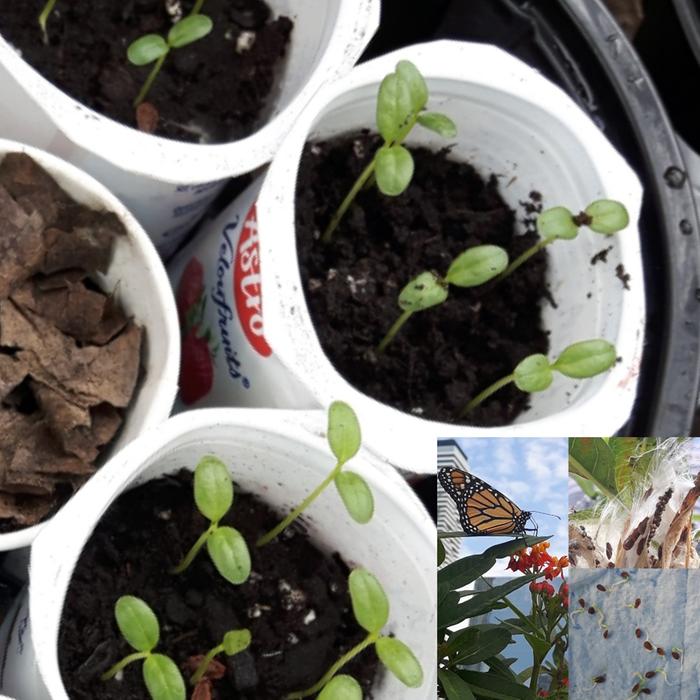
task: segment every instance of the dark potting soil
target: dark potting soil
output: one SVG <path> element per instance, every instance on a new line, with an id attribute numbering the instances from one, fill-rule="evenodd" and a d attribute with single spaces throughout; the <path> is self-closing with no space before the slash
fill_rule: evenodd
<path id="1" fill-rule="evenodd" d="M 214 29 L 210 35 L 190 45 L 172 51 L 147 98 L 160 115 L 155 133 L 169 138 L 194 142 L 218 143 L 244 138 L 255 130 L 280 71 L 293 25 L 288 17 L 273 18 L 269 6 L 262 0 L 208 0 L 201 11 L 213 19 Z M 153 66 L 137 67 L 128 62 L 126 52 L 131 42 L 145 34 L 155 33 L 165 36 L 175 21 L 191 11 L 195 0 L 76 0 L 59 0 L 48 22 L 49 46 L 44 44 L 37 18 L 46 0 L 0 0 L 0 34 L 21 51 L 24 59 L 55 85 L 82 103 L 124 124 L 137 126 L 133 102 Z M 246 41 L 252 41 L 250 48 L 242 48 Z"/>
<path id="2" fill-rule="evenodd" d="M 208 525 L 193 505 L 191 472 L 184 471 L 150 482 L 122 495 L 105 514 L 83 551 L 65 601 L 59 640 L 59 660 L 66 691 L 72 700 L 148 700 L 138 662 L 127 667 L 122 681 L 101 682 L 98 676 L 131 651 L 118 632 L 113 615 L 114 604 L 121 595 L 135 595 L 145 600 L 154 610 L 161 624 L 161 640 L 157 650 L 170 656 L 181 668 L 190 656 L 200 655 L 219 644 L 226 631 L 247 627 L 253 635 L 250 650 L 231 658 L 216 657 L 227 665 L 227 676 L 214 683 L 213 700 L 279 700 L 287 693 L 312 686 L 336 659 L 365 637 L 352 615 L 347 587 L 348 569 L 337 556 L 323 555 L 300 530 L 287 533 L 260 550 L 252 546 L 259 536 L 278 523 L 281 518 L 253 496 L 237 493 L 233 508 L 221 523 L 237 527 L 249 544 L 253 562 L 251 578 L 241 586 L 232 586 L 217 573 L 204 550 L 181 576 L 169 573 Z M 358 656 L 346 669 L 361 683 L 369 699 L 378 661 L 371 649 Z"/>
<path id="3" fill-rule="evenodd" d="M 546 253 L 540 253 L 506 280 L 469 290 L 450 287 L 448 300 L 440 306 L 414 314 L 381 356 L 375 349 L 400 313 L 397 301 L 400 290 L 421 271 L 434 270 L 444 275 L 451 261 L 468 247 L 489 243 L 504 247 L 512 260 L 538 240 L 532 221 L 542 202 L 539 193 L 531 193 L 531 201 L 523 203 L 527 233 L 517 234 L 516 215 L 499 195 L 499 179 L 493 174 L 485 180 L 470 164 L 453 160 L 448 149 L 436 152 L 414 147 L 415 175 L 407 191 L 395 199 L 380 194 L 375 186 L 362 191 L 338 228 L 330 245 L 321 244 L 319 235 L 378 145 L 378 137 L 363 131 L 306 145 L 297 182 L 296 225 L 300 262 L 306 297 L 321 345 L 336 369 L 355 387 L 388 405 L 430 419 L 452 422 L 469 400 L 491 383 L 511 373 L 518 362 L 531 353 L 548 353 L 549 340 L 541 322 L 540 302 L 551 297 L 545 283 Z M 483 425 L 504 425 L 528 407 L 528 396 L 510 384 L 460 422 Z"/>

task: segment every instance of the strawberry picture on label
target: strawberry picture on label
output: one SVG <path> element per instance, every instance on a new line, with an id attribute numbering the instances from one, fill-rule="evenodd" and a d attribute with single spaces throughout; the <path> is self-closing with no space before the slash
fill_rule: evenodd
<path id="1" fill-rule="evenodd" d="M 183 338 L 182 344 L 180 378 L 179 382 L 180 388 L 180 398 L 185 405 L 191 405 L 203 398 L 211 391 L 213 384 L 213 359 L 209 344 L 209 336 L 199 337 L 195 328 Z"/>
<path id="2" fill-rule="evenodd" d="M 213 388 L 215 349 L 211 349 L 211 331 L 207 328 L 202 328 L 207 298 L 205 293 L 204 270 L 200 260 L 192 258 L 187 264 L 182 274 L 177 291 L 177 305 L 182 334 L 180 375 L 179 382 L 181 400 L 186 405 L 192 405 L 206 396 Z"/>
<path id="3" fill-rule="evenodd" d="M 176 300 L 180 323 L 184 325 L 187 313 L 197 304 L 201 301 L 204 291 L 204 271 L 203 266 L 197 258 L 193 257 L 187 264 L 182 274 L 178 288 Z"/>

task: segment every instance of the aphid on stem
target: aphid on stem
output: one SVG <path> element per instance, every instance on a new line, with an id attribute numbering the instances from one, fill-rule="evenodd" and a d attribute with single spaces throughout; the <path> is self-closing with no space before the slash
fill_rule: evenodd
<path id="1" fill-rule="evenodd" d="M 600 591 L 603 592 L 607 592 L 607 591 L 606 587 L 601 584 L 597 584 L 596 588 Z"/>
<path id="2" fill-rule="evenodd" d="M 682 656 L 682 649 L 675 647 L 672 648 L 671 656 L 676 660 L 680 660 Z"/>
<path id="3" fill-rule="evenodd" d="M 638 609 L 641 604 L 641 600 L 642 599 L 638 598 L 631 604 L 627 604 L 624 606 L 630 608 L 634 609 Z"/>

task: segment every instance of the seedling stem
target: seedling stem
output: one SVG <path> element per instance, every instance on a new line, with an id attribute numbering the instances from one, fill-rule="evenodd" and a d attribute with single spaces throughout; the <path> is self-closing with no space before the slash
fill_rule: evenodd
<path id="1" fill-rule="evenodd" d="M 335 401 L 329 406 L 327 437 L 330 449 L 336 460 L 335 466 L 316 488 L 273 529 L 259 538 L 256 546 L 261 547 L 270 543 L 301 515 L 321 494 L 333 481 L 349 514 L 357 523 L 364 524 L 373 518 L 374 500 L 372 492 L 366 481 L 358 474 L 352 471 L 343 471 L 344 465 L 357 454 L 361 445 L 361 430 L 356 414 L 349 405 L 341 401 Z"/>
<path id="2" fill-rule="evenodd" d="M 166 53 L 157 60 L 148 77 L 134 101 L 134 107 L 136 107 L 142 103 L 145 99 L 160 72 L 168 54 Z"/>
<path id="3" fill-rule="evenodd" d="M 342 469 L 343 464 L 338 462 L 335 467 L 327 477 L 296 507 L 274 528 L 259 539 L 257 543 L 258 548 L 264 546 L 273 540 L 293 522 L 312 504 L 335 478 Z"/>
<path id="4" fill-rule="evenodd" d="M 286 700 L 298 700 L 319 693 L 328 682 L 348 663 L 359 654 L 378 640 L 380 636 L 379 632 L 369 634 L 364 640 L 354 647 L 341 657 L 331 666 L 323 677 L 313 686 L 303 691 L 299 691 L 288 695 Z"/>
<path id="5" fill-rule="evenodd" d="M 381 342 L 378 347 L 378 352 L 383 353 L 388 345 L 392 342 L 394 338 L 403 326 L 410 318 L 415 311 L 408 309 L 403 312 L 391 327 Z"/>
<path id="6" fill-rule="evenodd" d="M 49 41 L 47 26 L 48 20 L 56 4 L 57 0 L 49 0 L 46 4 L 39 17 L 39 23 L 42 30 L 44 43 L 48 45 Z"/>

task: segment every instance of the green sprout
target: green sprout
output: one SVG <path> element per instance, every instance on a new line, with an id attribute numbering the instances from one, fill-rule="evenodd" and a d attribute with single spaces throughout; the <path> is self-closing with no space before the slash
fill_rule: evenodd
<path id="1" fill-rule="evenodd" d="M 601 199 L 592 203 L 576 216 L 567 208 L 560 206 L 548 209 L 540 213 L 537 218 L 536 226 L 541 239 L 515 259 L 500 275 L 498 279 L 503 279 L 512 273 L 538 252 L 557 240 L 571 240 L 577 237 L 580 226 L 587 226 L 596 233 L 607 235 L 612 235 L 626 228 L 629 223 L 629 215 L 624 205 L 616 201 Z"/>
<path id="2" fill-rule="evenodd" d="M 262 547 L 271 542 L 306 510 L 333 481 L 350 516 L 358 523 L 365 524 L 371 520 L 374 512 L 374 501 L 371 489 L 364 479 L 353 471 L 343 471 L 344 465 L 358 453 L 361 443 L 361 431 L 356 414 L 349 405 L 341 401 L 335 401 L 329 406 L 327 439 L 331 450 L 336 459 L 335 466 L 326 478 L 295 508 L 276 527 L 258 539 L 257 546 Z"/>
<path id="3" fill-rule="evenodd" d="M 410 688 L 419 688 L 423 683 L 423 671 L 420 663 L 409 647 L 398 639 L 380 634 L 389 619 L 389 600 L 379 581 L 369 572 L 363 569 L 355 569 L 350 573 L 348 581 L 354 617 L 359 625 L 368 633 L 364 640 L 351 649 L 335 662 L 317 683 L 307 690 L 294 692 L 287 696 L 287 700 L 298 700 L 318 693 L 330 685 L 337 673 L 348 663 L 366 649 L 373 645 L 380 660 L 403 684 Z M 353 699 L 360 696 L 349 694 L 352 683 L 344 681 L 334 685 L 327 695 L 322 694 L 318 697 L 330 700 Z"/>
<path id="4" fill-rule="evenodd" d="M 543 354 L 533 354 L 522 360 L 515 368 L 513 373 L 497 381 L 481 392 L 467 404 L 460 414 L 461 419 L 494 393 L 512 382 L 523 392 L 532 393 L 547 390 L 553 381 L 553 372 L 557 371 L 567 377 L 579 379 L 592 377 L 610 369 L 616 363 L 616 348 L 610 343 L 601 339 L 576 342 L 565 348 L 556 360 L 552 362 Z"/>
<path id="5" fill-rule="evenodd" d="M 136 652 L 129 655 L 117 663 L 101 676 L 101 681 L 107 681 L 113 678 L 128 665 L 136 661 L 144 660 L 142 671 L 145 685 L 153 700 L 185 700 L 186 695 L 185 682 L 176 664 L 167 656 L 152 652 L 159 643 L 160 629 L 157 617 L 149 606 L 141 599 L 131 596 L 123 596 L 118 599 L 115 605 L 115 618 L 120 631 L 126 641 Z"/>
<path id="6" fill-rule="evenodd" d="M 251 632 L 247 629 L 228 631 L 224 636 L 222 643 L 210 650 L 206 655 L 190 680 L 191 685 L 195 686 L 201 681 L 214 658 L 219 654 L 224 653 L 228 656 L 233 656 L 247 649 L 251 643 Z"/>
<path id="7" fill-rule="evenodd" d="M 194 475 L 194 496 L 196 505 L 201 514 L 210 521 L 209 527 L 199 538 L 188 553 L 172 572 L 178 574 L 184 572 L 191 564 L 201 549 L 206 544 L 209 555 L 220 574 L 232 584 L 239 585 L 246 581 L 251 571 L 251 559 L 247 545 L 241 533 L 229 526 L 220 526 L 219 522 L 232 508 L 234 496 L 234 487 L 228 470 L 221 460 L 210 455 L 202 458 L 196 468 Z"/>
<path id="8" fill-rule="evenodd" d="M 45 44 L 49 43 L 48 31 L 47 26 L 49 18 L 55 7 L 57 0 L 48 0 L 41 13 L 39 16 L 38 20 L 43 36 L 43 40 Z"/>
<path id="9" fill-rule="evenodd" d="M 213 30 L 213 22 L 207 15 L 199 14 L 198 9 L 203 4 L 203 0 L 195 6 L 192 13 L 172 26 L 166 38 L 157 34 L 147 34 L 135 40 L 127 49 L 128 60 L 135 66 L 144 66 L 156 62 L 134 102 L 134 107 L 140 105 L 145 99 L 171 50 L 186 46 L 207 36 Z"/>
<path id="10" fill-rule="evenodd" d="M 363 693 L 360 684 L 352 677 L 348 675 L 340 674 L 332 679 L 323 689 L 319 695 L 317 700 L 363 700 Z"/>
<path id="11" fill-rule="evenodd" d="M 499 275 L 505 270 L 508 264 L 508 254 L 503 248 L 492 245 L 479 245 L 466 250 L 452 262 L 444 278 L 431 271 L 422 272 L 404 287 L 398 298 L 398 305 L 403 310 L 401 314 L 378 346 L 378 352 L 382 353 L 404 325 L 415 312 L 436 306 L 447 300 L 449 284 L 465 288 L 479 286 Z"/>
<path id="12" fill-rule="evenodd" d="M 418 68 L 411 62 L 403 60 L 396 65 L 396 71 L 386 76 L 381 83 L 378 93 L 376 112 L 376 124 L 384 143 L 376 152 L 370 163 L 364 169 L 331 219 L 322 236 L 323 243 L 329 243 L 336 228 L 360 191 L 374 180 L 379 190 L 387 196 L 398 196 L 407 189 L 414 172 L 414 162 L 411 153 L 402 144 L 417 123 L 446 138 L 453 138 L 457 132 L 455 123 L 444 114 L 424 111 L 429 97 L 428 87 Z"/>

